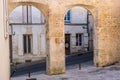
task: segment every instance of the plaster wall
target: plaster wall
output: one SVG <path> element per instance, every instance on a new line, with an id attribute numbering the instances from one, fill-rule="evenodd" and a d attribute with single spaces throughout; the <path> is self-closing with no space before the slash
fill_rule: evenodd
<path id="1" fill-rule="evenodd" d="M 0 0 L 0 9 L 1 7 L 0 12 L 0 80 L 9 80 L 10 76 L 9 74 L 10 72 L 10 64 L 9 51 L 9 39 L 7 38 L 5 38 L 5 20 L 6 20 L 4 16 L 5 16 L 4 8 L 3 5 L 3 1 L 5 0 Z"/>

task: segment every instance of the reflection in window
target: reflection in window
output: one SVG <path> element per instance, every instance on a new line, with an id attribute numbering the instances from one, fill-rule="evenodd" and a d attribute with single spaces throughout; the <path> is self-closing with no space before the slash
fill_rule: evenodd
<path id="1" fill-rule="evenodd" d="M 65 19 L 65 23 L 70 23 L 70 18 L 71 20 L 70 16 L 71 18 L 71 11 L 69 10 L 66 15 L 64 21 Z"/>

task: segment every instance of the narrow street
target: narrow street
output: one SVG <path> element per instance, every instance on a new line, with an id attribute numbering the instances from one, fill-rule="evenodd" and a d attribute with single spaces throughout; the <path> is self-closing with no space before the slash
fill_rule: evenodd
<path id="1" fill-rule="evenodd" d="M 11 80 L 24 80 L 29 79 L 44 80 L 120 80 L 120 63 L 117 63 L 113 65 L 105 67 L 96 67 L 93 65 L 93 61 L 92 60 L 90 61 L 86 61 L 88 62 L 81 63 L 81 69 L 79 69 L 79 65 L 77 64 L 72 65 L 68 66 L 67 67 L 66 72 L 65 74 L 53 75 L 47 75 L 45 71 L 42 71 L 31 73 L 30 79 L 28 75 L 28 74 L 23 75 L 19 76 L 12 77 Z"/>
<path id="2" fill-rule="evenodd" d="M 36 62 L 29 63 L 23 64 L 17 65 L 17 66 L 11 69 L 11 76 L 13 77 L 20 76 L 26 74 L 30 73 L 28 72 L 32 73 L 41 71 L 45 71 L 46 69 L 46 61 L 41 61 L 43 62 L 38 61 Z M 66 66 L 75 65 L 75 64 L 79 64 L 89 61 L 93 59 L 93 52 L 87 52 L 82 54 L 70 55 L 66 56 Z"/>

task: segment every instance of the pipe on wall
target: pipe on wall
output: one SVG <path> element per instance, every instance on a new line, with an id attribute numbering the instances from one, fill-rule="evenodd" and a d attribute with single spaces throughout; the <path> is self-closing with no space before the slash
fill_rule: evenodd
<path id="1" fill-rule="evenodd" d="M 9 24 L 8 26 L 9 21 L 8 16 L 8 9 L 7 0 L 3 0 L 3 13 L 4 17 L 3 15 L 4 25 L 4 36 L 6 40 L 9 36 L 9 26 L 8 28 Z"/>

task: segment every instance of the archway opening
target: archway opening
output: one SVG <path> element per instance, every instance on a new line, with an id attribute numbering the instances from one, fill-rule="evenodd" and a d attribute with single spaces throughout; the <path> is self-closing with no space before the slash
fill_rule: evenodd
<path id="1" fill-rule="evenodd" d="M 65 37 L 65 49 L 66 61 L 66 65 L 81 64 L 87 61 L 91 61 L 93 65 L 93 56 L 94 46 L 93 48 L 94 41 L 93 43 L 94 37 L 93 39 L 94 31 L 94 20 L 91 12 L 88 10 L 82 7 L 77 6 L 72 8 L 66 13 L 64 20 L 65 30 L 64 29 Z"/>
<path id="2" fill-rule="evenodd" d="M 10 25 L 10 32 L 11 34 L 9 35 L 10 41 L 9 40 L 10 46 L 10 54 L 11 63 L 15 65 L 11 66 L 15 69 L 18 64 L 23 64 L 23 65 L 27 63 L 28 64 L 35 61 L 45 60 L 46 56 L 46 33 L 45 22 L 45 18 L 41 11 L 32 5 L 22 5 L 20 6 L 19 6 L 14 9 L 9 16 L 10 22 L 9 27 Z M 27 71 L 22 71 L 20 72 L 25 72 L 21 74 L 25 74 L 29 72 L 33 72 L 29 70 Z M 11 72 L 11 76 L 12 74 L 14 77 L 14 73 L 16 75 L 18 75 L 13 72 L 15 71 Z M 35 69 L 32 70 L 35 71 Z M 19 71 L 18 73 L 20 73 Z"/>

